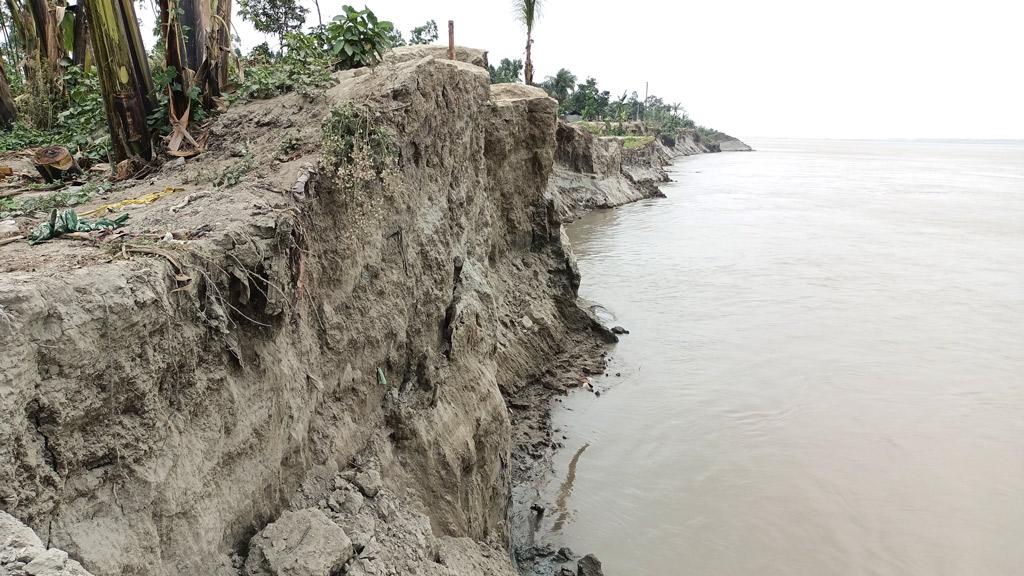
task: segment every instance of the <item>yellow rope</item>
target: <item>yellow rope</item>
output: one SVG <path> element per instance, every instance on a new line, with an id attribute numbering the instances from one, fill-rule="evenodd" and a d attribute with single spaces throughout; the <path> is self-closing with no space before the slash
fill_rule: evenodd
<path id="1" fill-rule="evenodd" d="M 82 214 L 82 216 L 91 217 L 99 216 L 118 211 L 124 207 L 130 205 L 142 205 L 149 204 L 164 197 L 183 190 L 185 188 L 167 187 L 162 191 L 150 193 L 134 198 L 121 201 L 116 203 L 106 204 Z"/>

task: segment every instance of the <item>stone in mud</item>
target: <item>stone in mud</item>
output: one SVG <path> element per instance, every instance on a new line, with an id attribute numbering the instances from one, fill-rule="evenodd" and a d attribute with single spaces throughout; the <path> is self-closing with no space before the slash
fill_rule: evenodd
<path id="1" fill-rule="evenodd" d="M 16 221 L 8 219 L 6 220 L 0 221 L 0 239 L 12 236 L 16 236 L 21 233 Z"/>
<path id="2" fill-rule="evenodd" d="M 332 511 L 338 513 L 342 512 L 343 504 L 347 493 L 343 490 L 335 490 L 325 503 Z M 324 508 L 324 504 L 318 504 L 320 508 Z"/>
<path id="3" fill-rule="evenodd" d="M 364 504 L 364 496 L 358 491 L 351 491 L 346 498 L 343 509 L 346 513 L 353 514 L 358 512 Z"/>
<path id="4" fill-rule="evenodd" d="M 593 554 L 589 554 L 578 561 L 578 571 L 577 576 L 604 576 L 601 563 Z"/>
<path id="5" fill-rule="evenodd" d="M 13 549 L 30 547 L 45 548 L 39 537 L 29 528 L 12 516 L 4 512 L 0 511 L 0 552 Z"/>
<path id="6" fill-rule="evenodd" d="M 276 521 L 268 525 L 250 541 L 249 555 L 245 564 L 245 576 L 323 576 L 336 573 L 353 555 L 353 545 L 343 530 L 331 521 L 319 510 L 306 509 L 297 512 L 287 511 Z"/>
<path id="7" fill-rule="evenodd" d="M 372 498 L 376 496 L 382 487 L 382 480 L 380 474 L 375 469 L 358 473 L 354 479 L 354 483 L 366 497 Z"/>
<path id="8" fill-rule="evenodd" d="M 625 335 L 630 333 L 629 330 L 628 330 L 621 326 L 616 326 L 611 329 L 612 333 L 616 334 L 617 335 Z"/>
<path id="9" fill-rule="evenodd" d="M 78 562 L 69 558 L 67 553 L 55 548 L 47 549 L 35 532 L 10 515 L 0 511 L 0 576 L 92 576 Z"/>
<path id="10" fill-rule="evenodd" d="M 62 574 L 64 571 L 64 567 L 68 560 L 67 553 L 57 549 L 50 549 L 44 551 L 37 556 L 23 568 L 25 573 L 34 576 L 46 576 Z"/>

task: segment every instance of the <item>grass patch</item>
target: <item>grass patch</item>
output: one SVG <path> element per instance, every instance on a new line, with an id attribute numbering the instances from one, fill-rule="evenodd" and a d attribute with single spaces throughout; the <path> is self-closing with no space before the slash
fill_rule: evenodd
<path id="1" fill-rule="evenodd" d="M 255 159 L 247 147 L 242 153 L 242 157 L 226 169 L 213 180 L 214 186 L 218 188 L 231 188 L 240 183 L 243 177 L 255 168 Z"/>
<path id="2" fill-rule="evenodd" d="M 655 136 L 630 136 L 623 139 L 623 145 L 624 149 L 631 150 L 643 148 L 648 146 L 655 141 Z"/>

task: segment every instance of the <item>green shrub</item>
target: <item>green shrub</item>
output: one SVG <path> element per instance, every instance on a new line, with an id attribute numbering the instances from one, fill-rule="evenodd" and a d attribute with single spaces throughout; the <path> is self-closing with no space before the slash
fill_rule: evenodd
<path id="1" fill-rule="evenodd" d="M 68 107 L 57 115 L 57 128 L 62 135 L 59 141 L 73 152 L 99 160 L 107 158 L 111 145 L 98 75 L 93 72 L 85 73 L 79 68 L 71 66 L 67 68 L 63 80 L 67 91 Z"/>
<path id="2" fill-rule="evenodd" d="M 252 52 L 247 59 L 248 65 L 245 69 L 245 80 L 234 95 L 235 100 L 267 99 L 285 93 L 294 91 L 310 101 L 318 98 L 334 82 L 331 76 L 332 60 L 326 56 L 322 47 L 322 38 L 316 34 L 286 33 L 284 41 L 287 50 L 283 56 L 274 57 L 267 51 Z"/>
<path id="3" fill-rule="evenodd" d="M 432 43 L 438 39 L 438 30 L 436 21 L 430 20 L 423 25 L 412 29 L 410 33 L 410 45 L 423 45 Z"/>
<path id="4" fill-rule="evenodd" d="M 326 43 L 335 60 L 335 67 L 340 70 L 376 65 L 382 60 L 386 51 L 391 45 L 390 37 L 395 28 L 391 22 L 378 20 L 372 11 L 367 8 L 356 10 L 351 6 L 343 6 L 344 13 L 335 17 L 326 27 Z"/>
<path id="5" fill-rule="evenodd" d="M 488 68 L 492 84 L 505 83 L 515 83 L 522 82 L 523 62 L 519 59 L 511 59 L 505 58 L 500 61 L 498 67 L 490 66 Z"/>
<path id="6" fill-rule="evenodd" d="M 78 68 L 68 67 L 63 79 L 67 94 L 60 107 L 48 112 L 52 117 L 49 129 L 32 128 L 30 118 L 24 117 L 29 123 L 19 121 L 8 131 L 0 133 L 0 150 L 15 150 L 46 146 L 65 146 L 74 155 L 95 160 L 106 159 L 110 146 L 110 141 L 98 78 L 94 73 L 85 74 Z"/>

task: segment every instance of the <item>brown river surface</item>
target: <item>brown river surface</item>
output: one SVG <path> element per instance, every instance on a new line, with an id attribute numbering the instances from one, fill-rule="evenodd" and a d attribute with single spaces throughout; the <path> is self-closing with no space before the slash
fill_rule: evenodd
<path id="1" fill-rule="evenodd" d="M 751 141 L 758 152 L 695 156 L 677 161 L 665 197 L 591 214 L 568 228 L 583 276 L 582 296 L 603 306 L 612 322 L 631 330 L 614 351 L 609 375 L 593 381 L 602 394 L 574 393 L 553 415 L 563 443 L 545 496 L 552 507 L 541 525 L 542 538 L 600 556 L 609 576 L 700 575 L 1022 575 L 1024 567 L 1024 143 L 797 141 Z"/>

